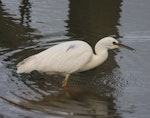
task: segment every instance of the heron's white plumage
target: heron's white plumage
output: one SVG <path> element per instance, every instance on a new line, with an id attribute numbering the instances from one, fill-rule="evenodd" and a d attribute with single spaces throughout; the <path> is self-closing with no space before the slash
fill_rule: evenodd
<path id="1" fill-rule="evenodd" d="M 35 70 L 40 71 L 46 72 L 49 73 L 53 72 L 64 73 L 69 74 L 75 72 L 83 66 L 90 61 L 91 58 L 93 53 L 91 48 L 87 43 L 80 41 L 71 41 L 69 42 L 63 43 L 59 45 L 57 45 L 36 55 L 36 63 L 39 63 L 36 68 Z"/>
<path id="2" fill-rule="evenodd" d="M 133 50 L 133 49 L 129 47 L 122 44 L 119 44 L 117 40 L 111 37 L 107 37 L 98 41 L 96 45 L 95 46 L 95 53 L 97 54 L 94 54 L 92 49 L 90 45 L 85 42 L 81 41 L 70 41 L 59 44 L 48 49 L 44 51 L 29 57 L 20 62 L 17 66 L 17 73 L 27 73 L 31 72 L 35 70 L 40 72 L 44 72 L 49 74 L 54 73 L 60 73 L 65 75 L 66 76 L 64 85 L 62 86 L 66 86 L 67 81 L 70 74 L 72 73 L 79 72 L 91 69 L 101 64 L 107 59 L 108 55 L 108 50 L 117 48 L 120 46 L 126 47 L 127 48 Z"/>
<path id="3" fill-rule="evenodd" d="M 82 67 L 89 62 L 93 55 L 93 52 L 91 47 L 86 43 L 82 41 L 70 41 L 52 47 L 38 54 L 32 56 L 24 60 L 18 64 L 18 68 L 17 73 L 24 73 L 22 72 L 28 73 L 34 70 L 47 73 L 60 73 L 69 74 L 77 71 Z"/>

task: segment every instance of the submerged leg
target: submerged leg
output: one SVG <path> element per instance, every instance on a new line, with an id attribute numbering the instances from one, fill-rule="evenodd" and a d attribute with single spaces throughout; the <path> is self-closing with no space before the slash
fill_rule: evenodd
<path id="1" fill-rule="evenodd" d="M 65 87 L 67 86 L 67 82 L 69 78 L 69 75 L 66 75 L 64 80 L 63 81 L 62 87 L 66 88 Z"/>

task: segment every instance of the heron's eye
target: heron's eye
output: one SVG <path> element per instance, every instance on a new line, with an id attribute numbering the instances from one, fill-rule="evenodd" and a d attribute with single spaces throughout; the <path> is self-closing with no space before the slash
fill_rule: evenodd
<path id="1" fill-rule="evenodd" d="M 115 45 L 118 43 L 114 42 L 112 43 Z"/>

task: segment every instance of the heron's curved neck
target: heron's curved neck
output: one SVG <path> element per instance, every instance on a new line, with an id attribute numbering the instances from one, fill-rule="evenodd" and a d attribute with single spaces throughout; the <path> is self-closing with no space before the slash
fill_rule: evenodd
<path id="1" fill-rule="evenodd" d="M 100 65 L 101 64 L 107 59 L 108 55 L 108 50 L 106 48 L 96 49 L 96 46 L 95 48 L 95 52 L 96 54 L 93 53 L 93 55 L 91 59 L 81 70 L 83 71 L 88 70 Z"/>
<path id="2" fill-rule="evenodd" d="M 104 48 L 101 48 L 101 47 L 97 49 L 95 47 L 95 53 L 97 54 L 93 54 L 93 59 L 90 61 L 94 63 L 95 64 L 92 64 L 97 66 L 103 63 L 108 57 L 108 49 Z"/>

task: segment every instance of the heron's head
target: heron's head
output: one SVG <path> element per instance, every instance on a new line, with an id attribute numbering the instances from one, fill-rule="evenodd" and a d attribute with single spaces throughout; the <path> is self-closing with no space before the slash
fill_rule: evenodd
<path id="1" fill-rule="evenodd" d="M 119 41 L 118 41 L 114 38 L 110 37 L 106 37 L 102 39 L 97 43 L 97 44 L 105 48 L 110 49 L 115 49 L 121 47 L 122 47 L 126 48 L 130 50 L 134 50 L 134 49 L 130 47 L 123 44 L 119 43 Z"/>

